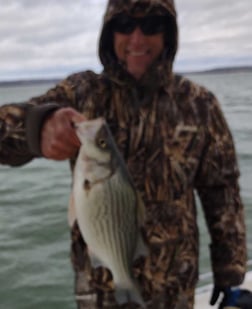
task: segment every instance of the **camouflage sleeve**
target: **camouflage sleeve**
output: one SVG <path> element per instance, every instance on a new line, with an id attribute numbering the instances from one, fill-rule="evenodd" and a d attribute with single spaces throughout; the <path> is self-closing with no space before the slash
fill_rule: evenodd
<path id="1" fill-rule="evenodd" d="M 220 286 L 232 286 L 242 284 L 246 270 L 246 258 L 247 260 L 245 229 L 243 204 L 240 197 L 238 181 L 239 173 L 233 141 L 230 131 L 217 101 L 213 96 L 209 106 L 208 122 L 206 128 L 207 132 L 206 135 L 207 143 L 197 178 L 197 188 L 199 196 L 201 200 L 211 238 L 210 250 L 211 254 L 211 260 L 215 283 Z"/>
<path id="2" fill-rule="evenodd" d="M 31 160 L 35 157 L 40 156 L 39 151 L 34 151 L 34 149 L 38 148 L 40 130 L 44 119 L 49 113 L 62 106 L 74 106 L 75 99 L 74 95 L 75 95 L 73 83 L 71 78 L 63 81 L 43 95 L 33 98 L 26 102 L 18 104 L 7 104 L 0 107 L 0 163 L 15 166 L 23 165 Z"/>

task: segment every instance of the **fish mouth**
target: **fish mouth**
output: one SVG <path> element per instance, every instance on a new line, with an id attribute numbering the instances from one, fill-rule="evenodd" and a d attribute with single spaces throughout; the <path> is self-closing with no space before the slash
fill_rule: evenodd
<path id="1" fill-rule="evenodd" d="M 87 139 L 94 140 L 97 133 L 106 123 L 105 119 L 101 117 L 93 119 L 89 120 L 85 120 L 80 122 L 71 121 L 71 125 L 76 132 L 76 133 L 80 140 L 83 139 Z"/>

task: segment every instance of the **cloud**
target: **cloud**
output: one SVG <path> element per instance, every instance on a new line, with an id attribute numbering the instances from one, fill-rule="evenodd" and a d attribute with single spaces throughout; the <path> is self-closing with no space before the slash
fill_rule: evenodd
<path id="1" fill-rule="evenodd" d="M 73 72 L 88 69 L 100 70 L 101 68 L 97 54 L 97 44 L 101 27 L 103 14 L 106 6 L 106 0 L 78 0 L 74 1 L 64 0 L 10 0 L 6 1 L 0 0 L 1 4 L 0 17 L 0 38 L 1 42 L 0 53 L 0 80 L 9 79 L 54 76 L 64 76 Z M 216 0 L 177 0 L 176 5 L 178 13 L 178 21 L 180 29 L 180 44 L 175 66 L 177 70 L 188 70 L 204 68 L 222 65 L 247 64 L 252 64 L 252 27 L 250 26 L 252 18 L 252 1 L 246 0 L 223 2 Z"/>
<path id="2" fill-rule="evenodd" d="M 51 71 L 55 69 L 55 75 L 62 73 L 64 67 L 68 73 L 79 66 L 79 69 L 89 66 L 93 62 L 94 66 L 98 66 L 97 53 L 97 43 L 105 4 L 100 1 L 59 1 L 45 0 L 41 1 L 17 0 L 13 1 L 4 2 L 0 12 L 0 36 L 1 40 L 0 59 L 1 72 L 0 73 L 0 79 L 13 75 L 15 70 L 20 77 L 25 77 L 33 71 L 36 76 L 39 72 L 40 67 L 46 76 L 46 68 Z"/>
<path id="3" fill-rule="evenodd" d="M 178 19 L 180 27 L 180 46 L 177 64 L 182 70 L 187 62 L 187 67 L 192 69 L 196 66 L 200 68 L 225 65 L 252 64 L 252 45 L 251 41 L 252 35 L 252 29 L 250 25 L 252 18 L 252 2 L 245 0 L 237 1 L 231 0 L 227 3 L 222 1 L 214 0 L 195 1 L 181 0 L 177 0 Z"/>

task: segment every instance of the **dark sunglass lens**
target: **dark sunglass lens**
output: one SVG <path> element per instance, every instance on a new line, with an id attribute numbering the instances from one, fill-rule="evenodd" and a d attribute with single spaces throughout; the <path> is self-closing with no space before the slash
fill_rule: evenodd
<path id="1" fill-rule="evenodd" d="M 129 34 L 133 31 L 136 26 L 135 20 L 130 17 L 131 16 L 123 15 L 118 15 L 114 20 L 113 27 L 115 32 L 118 32 L 124 34 Z"/>
<path id="2" fill-rule="evenodd" d="M 142 19 L 141 28 L 144 34 L 149 35 L 153 35 L 155 34 L 164 32 L 166 27 L 166 20 L 165 16 L 148 16 Z"/>

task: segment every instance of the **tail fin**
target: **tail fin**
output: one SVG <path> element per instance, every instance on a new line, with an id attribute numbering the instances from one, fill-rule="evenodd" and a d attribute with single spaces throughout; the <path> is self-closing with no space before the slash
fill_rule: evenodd
<path id="1" fill-rule="evenodd" d="M 128 288 L 121 288 L 118 286 L 116 286 L 115 295 L 116 300 L 119 305 L 120 303 L 120 305 L 125 303 L 132 302 L 139 304 L 141 307 L 145 309 L 146 307 L 146 306 L 142 297 L 136 284 L 130 284 L 132 285 Z"/>

